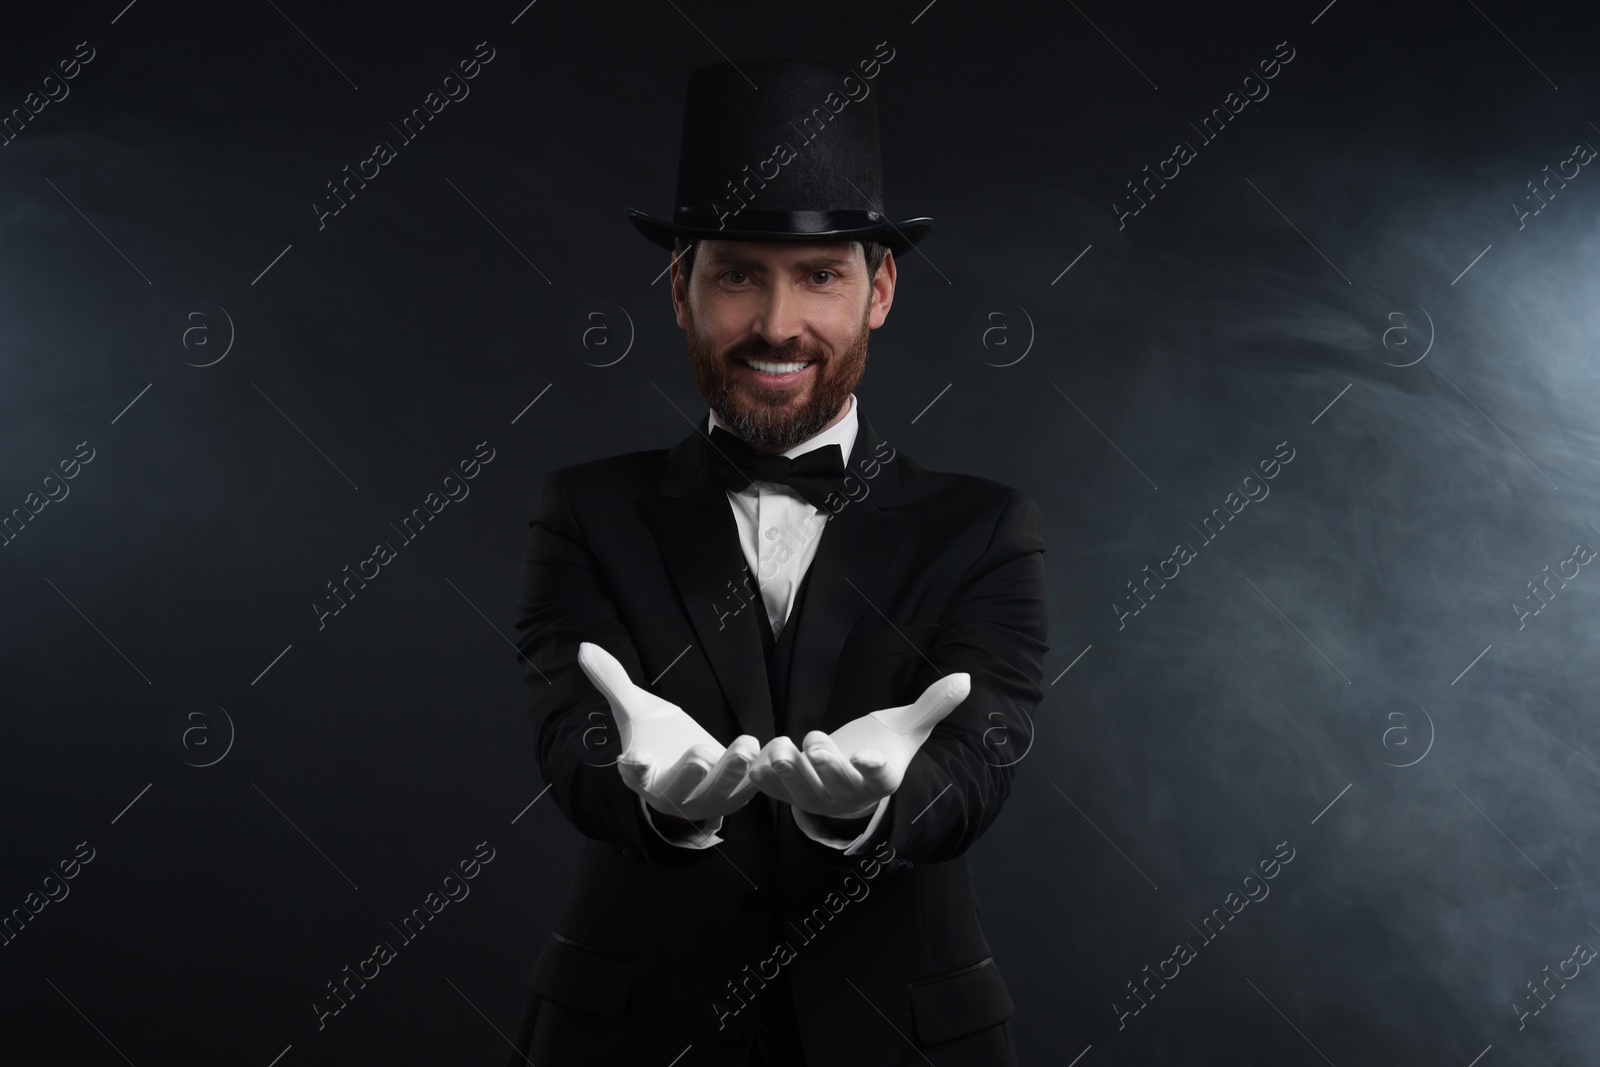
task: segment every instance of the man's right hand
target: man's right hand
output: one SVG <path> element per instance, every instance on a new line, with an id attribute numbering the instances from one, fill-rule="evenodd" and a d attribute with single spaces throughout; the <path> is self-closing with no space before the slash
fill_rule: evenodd
<path id="1" fill-rule="evenodd" d="M 740 735 L 726 748 L 682 709 L 634 684 L 619 661 L 599 645 L 584 641 L 579 647 L 578 664 L 608 702 L 621 732 L 622 753 L 616 764 L 625 784 L 654 810 L 678 818 L 698 822 L 728 815 L 744 806 L 758 790 L 747 774 L 761 747 L 753 735 Z"/>

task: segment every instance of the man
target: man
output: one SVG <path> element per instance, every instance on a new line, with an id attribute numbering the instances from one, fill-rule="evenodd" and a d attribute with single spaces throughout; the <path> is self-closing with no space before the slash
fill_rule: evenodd
<path id="1" fill-rule="evenodd" d="M 866 365 L 868 335 L 888 317 L 901 255 L 932 228 L 928 218 L 890 222 L 883 213 L 874 97 L 851 95 L 848 108 L 826 102 L 857 75 L 825 63 L 776 61 L 702 67 L 690 75 L 673 222 L 631 213 L 640 232 L 673 252 L 670 296 L 708 413 L 673 449 L 639 452 L 557 470 L 546 477 L 530 523 L 518 627 L 541 771 L 561 812 L 587 839 L 567 904 L 529 979 L 533 990 L 509 1064 L 661 1064 L 994 1067 L 1013 1064 L 1010 995 L 982 932 L 965 854 L 1000 813 L 1038 700 L 1046 633 L 1042 517 L 1029 497 L 987 479 L 928 471 L 878 437 L 853 393 Z M 789 148 L 780 169 L 736 206 L 726 198 L 739 166 L 777 145 Z"/>

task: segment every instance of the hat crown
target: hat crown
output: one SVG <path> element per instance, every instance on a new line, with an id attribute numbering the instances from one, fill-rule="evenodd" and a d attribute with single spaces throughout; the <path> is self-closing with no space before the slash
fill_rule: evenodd
<path id="1" fill-rule="evenodd" d="M 877 99 L 874 83 L 842 65 L 806 60 L 765 60 L 739 64 L 715 63 L 693 70 L 687 85 L 677 178 L 676 205 L 680 208 L 738 210 L 742 201 L 750 209 L 769 211 L 880 210 L 883 201 Z"/>
<path id="2" fill-rule="evenodd" d="M 677 173 L 675 211 L 668 221 L 631 209 L 630 220 L 648 239 L 670 250 L 677 239 L 840 241 L 877 240 L 902 255 L 931 230 L 933 219 L 922 217 L 891 221 L 884 209 L 876 85 L 883 64 L 863 60 L 859 69 L 812 59 L 768 58 L 709 64 L 692 70 L 687 83 Z"/>

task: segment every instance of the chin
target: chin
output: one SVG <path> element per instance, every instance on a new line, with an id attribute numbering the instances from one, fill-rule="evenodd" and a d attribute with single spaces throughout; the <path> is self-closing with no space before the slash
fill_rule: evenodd
<path id="1" fill-rule="evenodd" d="M 812 395 L 814 389 L 809 385 L 800 388 L 786 389 L 771 389 L 745 383 L 738 383 L 733 390 L 734 394 L 749 402 L 750 406 L 757 408 L 781 408 L 805 403 Z"/>

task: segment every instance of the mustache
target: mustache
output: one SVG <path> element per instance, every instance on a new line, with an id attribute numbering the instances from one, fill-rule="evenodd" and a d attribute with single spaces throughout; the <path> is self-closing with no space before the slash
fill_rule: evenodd
<path id="1" fill-rule="evenodd" d="M 776 362 L 821 362 L 826 358 L 820 350 L 800 344 L 789 345 L 781 348 L 774 348 L 764 343 L 747 343 L 730 351 L 728 358 L 732 360 L 752 359 Z"/>

